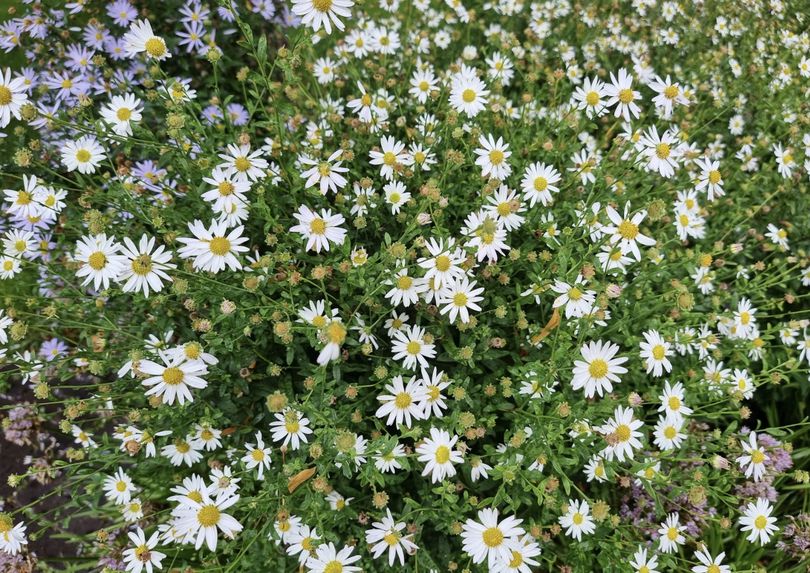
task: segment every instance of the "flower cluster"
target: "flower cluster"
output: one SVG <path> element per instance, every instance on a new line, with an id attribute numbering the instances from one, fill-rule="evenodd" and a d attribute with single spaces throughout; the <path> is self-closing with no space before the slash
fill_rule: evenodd
<path id="1" fill-rule="evenodd" d="M 0 385 L 3 434 L 14 446 L 32 450 L 6 480 L 16 492 L 34 479 L 65 500 L 55 509 L 13 493 L 0 502 L 0 550 L 7 562 L 49 563 L 43 540 L 54 534 L 71 541 L 81 568 L 141 572 L 176 569 L 349 573 L 395 571 L 526 573 L 544 570 L 724 573 L 759 568 L 798 572 L 808 555 L 806 403 L 810 372 L 810 107 L 810 36 L 800 2 L 661 2 L 408 0 L 87 1 L 27 4 L 0 25 L 0 149 Z M 74 526 L 92 510 L 96 543 Z"/>

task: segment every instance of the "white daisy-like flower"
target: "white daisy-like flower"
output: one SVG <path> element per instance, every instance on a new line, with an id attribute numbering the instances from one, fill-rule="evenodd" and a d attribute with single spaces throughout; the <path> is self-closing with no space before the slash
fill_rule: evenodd
<path id="1" fill-rule="evenodd" d="M 549 206 L 553 200 L 552 193 L 557 193 L 560 189 L 555 185 L 561 180 L 561 175 L 554 167 L 538 162 L 528 166 L 524 172 L 523 178 L 521 182 L 521 189 L 525 197 L 533 208 L 538 201 L 544 206 Z"/>
<path id="2" fill-rule="evenodd" d="M 194 360 L 189 360 L 184 356 L 172 356 L 159 350 L 158 354 L 163 364 L 144 359 L 137 363 L 137 370 L 149 376 L 142 381 L 143 386 L 151 387 L 146 393 L 147 397 L 154 395 L 162 398 L 163 403 L 170 405 L 177 401 L 182 405 L 187 401 L 192 402 L 193 398 L 190 389 L 202 389 L 207 387 L 207 381 L 201 377 L 208 373 L 207 366 L 202 361 Z"/>
<path id="3" fill-rule="evenodd" d="M 619 375 L 626 373 L 627 369 L 620 365 L 629 360 L 625 357 L 615 357 L 620 347 L 610 342 L 595 341 L 597 342 L 589 342 L 582 346 L 581 353 L 583 360 L 576 360 L 574 364 L 572 386 L 575 390 L 584 389 L 586 398 L 592 398 L 597 394 L 601 397 L 604 393 L 613 391 L 613 383 L 620 382 Z"/>
<path id="4" fill-rule="evenodd" d="M 110 282 L 118 279 L 126 265 L 126 257 L 120 254 L 121 245 L 116 242 L 114 237 L 107 237 L 105 233 L 92 236 L 84 237 L 77 243 L 74 257 L 81 265 L 76 275 L 84 279 L 81 285 L 86 286 L 92 282 L 94 290 L 109 288 Z"/>
<path id="5" fill-rule="evenodd" d="M 394 360 L 402 360 L 403 367 L 414 371 L 418 365 L 426 369 L 429 365 L 427 360 L 436 357 L 435 345 L 426 341 L 426 332 L 424 328 L 419 326 L 411 326 L 395 332 L 393 336 L 392 350 Z"/>
<path id="6" fill-rule="evenodd" d="M 118 135 L 124 137 L 132 136 L 132 128 L 131 124 L 139 122 L 142 118 L 142 102 L 132 94 L 127 94 L 123 96 L 112 96 L 111 101 L 102 108 L 100 112 L 103 120 L 112 126 L 113 131 Z"/>
<path id="7" fill-rule="evenodd" d="M 42 187 L 36 176 L 23 174 L 23 185 L 22 189 L 4 189 L 5 200 L 8 204 L 5 211 L 9 214 L 15 214 L 19 217 L 29 219 L 40 216 L 42 209 L 42 205 L 36 200 L 37 196 L 41 191 Z"/>
<path id="8" fill-rule="evenodd" d="M 449 98 L 450 104 L 456 112 L 462 112 L 469 117 L 474 117 L 484 110 L 488 101 L 489 91 L 483 81 L 474 76 L 463 76 L 455 78 L 451 86 L 451 90 Z"/>
<path id="9" fill-rule="evenodd" d="M 724 552 L 719 553 L 717 556 L 713 557 L 704 546 L 703 550 L 696 551 L 694 555 L 702 565 L 693 566 L 691 570 L 694 573 L 730 573 L 732 569 L 727 565 L 723 565 L 722 562 L 725 556 Z"/>
<path id="10" fill-rule="evenodd" d="M 186 259 L 193 259 L 193 267 L 198 270 L 216 273 L 223 271 L 227 267 L 233 271 L 239 270 L 243 267 L 235 255 L 241 252 L 248 252 L 248 247 L 243 245 L 249 238 L 241 236 L 244 230 L 244 226 L 238 226 L 229 232 L 226 222 L 212 220 L 209 229 L 200 221 L 196 220 L 192 223 L 187 224 L 194 237 L 178 237 L 178 241 L 185 245 L 178 250 L 179 257 Z"/>
<path id="11" fill-rule="evenodd" d="M 393 214 L 399 213 L 401 207 L 407 203 L 411 198 L 411 193 L 407 191 L 404 183 L 400 181 L 394 181 L 386 184 L 383 188 L 386 203 L 390 206 Z"/>
<path id="12" fill-rule="evenodd" d="M 427 395 L 422 383 L 413 376 L 405 383 L 401 375 L 397 375 L 392 379 L 390 384 L 386 384 L 385 388 L 387 392 L 378 396 L 377 400 L 382 403 L 375 413 L 376 417 L 383 419 L 387 417 L 386 424 L 398 426 L 404 424 L 407 428 L 411 427 L 413 419 L 419 420 L 424 417 L 424 405 Z"/>
<path id="13" fill-rule="evenodd" d="M 62 162 L 69 172 L 77 170 L 82 174 L 91 174 L 95 172 L 99 164 L 107 157 L 104 149 L 94 136 L 87 135 L 81 137 L 75 141 L 69 141 L 64 144 L 60 151 Z"/>
<path id="14" fill-rule="evenodd" d="M 26 81 L 24 77 L 19 77 L 12 79 L 12 72 L 9 67 L 4 70 L 0 70 L 0 129 L 6 127 L 10 122 L 12 116 L 21 120 L 21 115 L 20 110 L 28 101 L 26 89 Z"/>
<path id="15" fill-rule="evenodd" d="M 468 323 L 470 320 L 470 310 L 481 311 L 481 307 L 477 303 L 481 302 L 484 298 L 480 296 L 484 291 L 484 287 L 476 288 L 477 282 L 471 281 L 465 274 L 462 278 L 446 283 L 438 295 L 437 305 L 440 306 L 440 311 L 442 315 L 448 314 L 451 324 L 455 323 L 457 317 L 463 323 Z"/>
<path id="16" fill-rule="evenodd" d="M 672 365 L 668 358 L 673 354 L 670 343 L 666 342 L 656 330 L 650 330 L 643 333 L 645 341 L 640 343 L 640 357 L 645 360 L 647 374 L 651 373 L 656 377 L 662 376 L 665 370 L 668 374 L 672 369 Z"/>
<path id="17" fill-rule="evenodd" d="M 240 460 L 244 462 L 247 469 L 252 469 L 257 468 L 257 479 L 261 481 L 264 479 L 264 470 L 269 468 L 272 462 L 271 457 L 271 449 L 265 446 L 261 433 L 257 431 L 255 435 L 256 439 L 256 443 L 245 443 L 246 454 Z"/>
<path id="18" fill-rule="evenodd" d="M 519 547 L 519 540 L 526 532 L 520 525 L 523 521 L 512 516 L 508 516 L 499 521 L 498 509 L 486 508 L 478 511 L 478 521 L 467 519 L 462 528 L 463 550 L 472 557 L 473 563 L 481 563 L 486 560 L 491 570 L 497 562 L 510 561 L 512 556 L 512 550 Z"/>
<path id="19" fill-rule="evenodd" d="M 629 215 L 629 203 L 625 207 L 625 213 L 624 218 L 614 209 L 608 204 L 606 211 L 612 225 L 606 225 L 603 230 L 606 234 L 610 235 L 612 244 L 618 245 L 624 254 L 631 253 L 637 262 L 641 260 L 641 256 L 638 245 L 649 246 L 655 245 L 655 240 L 641 233 L 639 227 L 647 214 L 645 210 L 639 211 L 631 217 Z"/>
<path id="20" fill-rule="evenodd" d="M 765 462 L 769 460 L 769 456 L 765 453 L 764 449 L 758 445 L 756 432 L 751 432 L 748 437 L 748 440 L 741 440 L 740 444 L 744 452 L 741 456 L 737 457 L 736 461 L 744 471 L 747 478 L 752 478 L 756 482 L 760 481 L 764 475 L 766 469 Z"/>
<path id="21" fill-rule="evenodd" d="M 347 231 L 340 226 L 346 221 L 341 214 L 334 214 L 328 209 L 322 209 L 319 214 L 311 210 L 305 205 L 301 205 L 297 213 L 292 214 L 299 223 L 289 229 L 290 231 L 299 233 L 307 240 L 306 250 L 315 250 L 318 254 L 321 250 L 330 251 L 330 242 L 341 246 L 345 239 Z"/>
<path id="22" fill-rule="evenodd" d="M 406 165 L 410 163 L 408 154 L 405 150 L 405 143 L 399 142 L 392 136 L 383 136 L 380 143 L 381 151 L 372 150 L 369 152 L 371 165 L 380 165 L 380 175 L 388 180 L 392 180 L 396 172 L 397 166 Z"/>
<path id="23" fill-rule="evenodd" d="M 660 573 L 657 569 L 658 564 L 658 560 L 656 555 L 647 556 L 647 547 L 640 546 L 633 556 L 633 560 L 630 561 L 630 565 L 633 569 L 633 573 Z"/>
<path id="24" fill-rule="evenodd" d="M 418 547 L 412 540 L 412 534 L 403 535 L 402 531 L 406 528 L 406 522 L 397 523 L 389 509 L 385 509 L 387 514 L 381 521 L 372 523 L 372 527 L 365 531 L 366 543 L 371 545 L 372 556 L 376 559 L 387 551 L 389 567 L 392 567 L 396 558 L 404 566 L 406 552 L 410 555 L 417 551 Z"/>
<path id="25" fill-rule="evenodd" d="M 181 500 L 179 507 L 175 510 L 176 516 L 173 524 L 180 536 L 194 542 L 195 549 L 199 549 L 205 542 L 209 550 L 216 551 L 218 532 L 220 532 L 228 539 L 232 539 L 244 528 L 239 522 L 225 511 L 240 500 L 240 495 L 226 495 L 221 493 L 212 499 L 207 492 L 203 492 L 200 501 L 188 498 Z"/>
<path id="26" fill-rule="evenodd" d="M 163 568 L 161 562 L 167 556 L 163 553 L 155 550 L 159 542 L 160 532 L 156 531 L 147 539 L 143 530 L 138 526 L 135 531 L 128 532 L 128 536 L 133 546 L 126 549 L 123 553 L 123 559 L 127 571 L 134 573 L 140 573 L 145 569 L 147 573 L 152 573 L 154 568 L 159 569 Z"/>
<path id="27" fill-rule="evenodd" d="M 679 521 L 679 513 L 670 513 L 667 517 L 665 521 L 661 523 L 658 531 L 659 535 L 659 548 L 664 553 L 671 553 L 677 550 L 677 547 L 685 543 L 685 538 L 682 532 L 686 529 L 686 525 L 681 525 Z"/>
<path id="28" fill-rule="evenodd" d="M 107 476 L 103 483 L 103 489 L 107 498 L 112 501 L 117 505 L 122 505 L 129 502 L 133 493 L 137 489 L 128 475 L 124 471 L 120 466 L 112 476 Z"/>
<path id="29" fill-rule="evenodd" d="M 743 515 L 739 519 L 739 523 L 743 532 L 749 531 L 747 540 L 752 543 L 757 542 L 761 545 L 768 543 L 772 535 L 779 529 L 775 524 L 777 519 L 771 516 L 773 508 L 768 500 L 764 498 L 758 498 L 755 503 L 748 503 Z"/>
<path id="30" fill-rule="evenodd" d="M 683 428 L 685 419 L 681 416 L 661 416 L 654 429 L 654 444 L 659 447 L 662 451 L 666 451 L 679 448 L 687 436 L 682 430 Z"/>
<path id="31" fill-rule="evenodd" d="M 585 278 L 578 274 L 573 285 L 557 280 L 551 288 L 556 293 L 559 295 L 553 302 L 553 308 L 565 307 L 565 314 L 566 318 L 577 317 L 583 317 L 591 312 L 596 295 L 595 291 L 585 289 Z"/>
<path id="32" fill-rule="evenodd" d="M 172 282 L 173 280 L 165 271 L 177 268 L 171 261 L 172 256 L 171 252 L 165 251 L 164 245 L 155 246 L 156 241 L 154 237 L 149 237 L 143 234 L 137 246 L 127 236 L 123 240 L 124 244 L 120 250 L 126 262 L 117 280 L 124 283 L 122 290 L 126 292 L 132 292 L 143 291 L 145 297 L 149 297 L 150 289 L 154 292 L 160 292 L 163 287 L 163 281 Z"/>
<path id="33" fill-rule="evenodd" d="M 129 30 L 123 37 L 124 50 L 129 57 L 133 57 L 140 53 L 145 52 L 149 57 L 160 61 L 172 57 L 167 47 L 164 39 L 155 35 L 152 29 L 150 22 L 146 20 L 139 20 L 132 23 Z"/>
<path id="34" fill-rule="evenodd" d="M 462 250 L 455 246 L 455 240 L 451 238 L 446 240 L 431 237 L 425 241 L 425 246 L 431 257 L 420 258 L 417 262 L 420 267 L 426 270 L 424 280 L 432 280 L 435 287 L 440 288 L 447 283 L 458 279 L 465 275 L 464 269 L 460 265 L 465 261 L 465 256 Z"/>
<path id="35" fill-rule="evenodd" d="M 512 153 L 509 149 L 509 145 L 500 136 L 496 141 L 491 134 L 485 136 L 481 135 L 479 138 L 479 145 L 481 146 L 473 151 L 478 156 L 475 162 L 481 169 L 481 175 L 485 178 L 492 178 L 503 181 L 508 177 L 511 172 L 511 167 L 508 162 L 508 159 Z"/>
<path id="36" fill-rule="evenodd" d="M 301 412 L 291 408 L 287 408 L 279 413 L 275 413 L 276 420 L 270 424 L 273 442 L 282 442 L 282 447 L 286 447 L 289 444 L 292 450 L 298 450 L 302 443 L 308 443 L 308 435 L 313 433 L 313 430 L 309 428 L 309 419 L 303 416 Z"/>
<path id="37" fill-rule="evenodd" d="M 264 150 L 260 149 L 252 151 L 249 144 L 229 144 L 226 149 L 226 152 L 218 155 L 224 161 L 219 167 L 224 170 L 226 174 L 233 177 L 235 181 L 246 182 L 254 182 L 265 178 L 267 174 L 268 163 L 262 156 Z"/>
<path id="38" fill-rule="evenodd" d="M 631 408 L 626 408 L 619 406 L 615 409 L 613 418 L 609 419 L 599 430 L 605 435 L 608 444 L 600 453 L 608 462 L 616 458 L 620 462 L 626 459 L 632 460 L 634 456 L 634 451 L 642 446 L 640 439 L 644 435 L 637 430 L 644 426 L 643 421 L 635 419 Z"/>
<path id="39" fill-rule="evenodd" d="M 302 165 L 312 166 L 301 173 L 301 177 L 305 179 L 305 189 L 314 186 L 318 185 L 322 195 L 326 195 L 330 190 L 335 193 L 347 185 L 347 180 L 342 174 L 348 172 L 348 168 L 342 166 L 342 160 L 339 159 L 343 152 L 340 148 L 334 152 L 325 160 L 318 160 L 307 156 L 303 156 L 299 159 Z"/>
<path id="40" fill-rule="evenodd" d="M 659 400 L 662 402 L 658 409 L 659 412 L 663 412 L 665 416 L 669 416 L 677 418 L 687 416 L 692 414 L 693 410 L 684 404 L 685 394 L 683 384 L 679 382 L 673 385 L 666 381 L 663 394 L 659 395 Z"/>
<path id="41" fill-rule="evenodd" d="M 25 533 L 26 527 L 23 522 L 19 522 L 15 525 L 10 515 L 0 512 L 0 551 L 13 555 L 15 555 L 22 550 L 22 546 L 28 543 Z"/>
<path id="42" fill-rule="evenodd" d="M 442 482 L 445 478 L 456 476 L 456 471 L 454 464 L 463 463 L 462 453 L 452 448 L 458 440 L 458 436 L 451 437 L 448 431 L 430 427 L 430 437 L 425 439 L 416 449 L 417 461 L 427 463 L 421 475 L 425 476 L 430 474 L 432 483 Z"/>
<path id="43" fill-rule="evenodd" d="M 297 555 L 299 564 L 304 564 L 310 556 L 314 553 L 320 539 L 320 537 L 317 533 L 316 528 L 311 528 L 307 525 L 303 524 L 296 530 L 291 532 L 287 539 L 288 545 L 286 549 L 287 555 Z"/>
<path id="44" fill-rule="evenodd" d="M 592 534 L 596 527 L 593 518 L 590 514 L 590 507 L 586 500 L 577 501 L 570 498 L 566 513 L 558 518 L 560 525 L 565 529 L 565 533 L 579 542 L 583 534 Z"/>
<path id="45" fill-rule="evenodd" d="M 339 31 L 344 31 L 344 25 L 339 17 L 347 18 L 351 16 L 350 8 L 355 5 L 353 0 L 293 0 L 292 12 L 301 18 L 301 23 L 312 28 L 316 33 L 322 26 L 327 34 L 331 34 L 333 25 Z"/>
<path id="46" fill-rule="evenodd" d="M 304 564 L 307 569 L 307 573 L 359 573 L 361 568 L 352 564 L 362 559 L 359 555 L 352 555 L 355 547 L 349 546 L 344 547 L 338 551 L 333 543 L 331 542 L 327 544 L 320 544 L 315 550 L 315 554 L 310 556 Z"/>
<path id="47" fill-rule="evenodd" d="M 640 114 L 640 109 L 636 102 L 641 99 L 641 94 L 632 89 L 633 77 L 622 67 L 618 73 L 618 78 L 611 72 L 611 82 L 605 85 L 604 90 L 609 99 L 605 104 L 607 107 L 616 106 L 614 114 L 616 118 L 622 116 L 625 121 L 629 122 L 631 114 L 637 119 Z"/>

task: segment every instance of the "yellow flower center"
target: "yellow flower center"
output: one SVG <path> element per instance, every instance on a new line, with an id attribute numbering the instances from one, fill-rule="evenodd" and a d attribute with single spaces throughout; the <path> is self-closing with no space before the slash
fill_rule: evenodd
<path id="1" fill-rule="evenodd" d="M 178 385 L 182 383 L 184 378 L 184 372 L 180 368 L 174 367 L 170 367 L 165 369 L 162 375 L 164 382 L 168 385 Z"/>
<path id="2" fill-rule="evenodd" d="M 32 195 L 25 191 L 20 191 L 17 196 L 16 203 L 19 205 L 26 205 L 31 203 L 32 199 Z"/>
<path id="3" fill-rule="evenodd" d="M 223 196 L 228 196 L 234 193 L 235 187 L 231 182 L 227 181 L 221 181 L 218 186 L 218 192 Z"/>
<path id="4" fill-rule="evenodd" d="M 572 522 L 576 525 L 580 525 L 583 523 L 584 519 L 583 515 L 581 513 L 577 512 L 572 517 Z"/>
<path id="5" fill-rule="evenodd" d="M 216 525 L 220 519 L 220 511 L 215 505 L 211 504 L 202 507 L 197 514 L 197 519 L 201 526 L 206 527 L 211 527 Z"/>
<path id="6" fill-rule="evenodd" d="M 342 573 L 343 569 L 343 565 L 339 561 L 333 560 L 326 564 L 323 570 L 324 573 Z M 328 2 L 331 6 L 331 0 L 315 0 L 315 2 Z"/>
<path id="7" fill-rule="evenodd" d="M 663 435 L 669 440 L 673 440 L 676 437 L 677 433 L 676 429 L 672 426 L 669 426 L 664 429 Z"/>
<path id="8" fill-rule="evenodd" d="M 626 424 L 621 424 L 616 428 L 615 433 L 617 439 L 621 442 L 625 442 L 629 440 L 631 436 L 631 428 Z"/>
<path id="9" fill-rule="evenodd" d="M 421 342 L 413 340 L 407 343 L 406 350 L 410 355 L 418 355 L 421 350 Z"/>
<path id="10" fill-rule="evenodd" d="M 81 163 L 86 163 L 91 159 L 91 155 L 89 151 L 85 149 L 79 149 L 75 155 L 76 160 Z"/>
<path id="11" fill-rule="evenodd" d="M 134 554 L 137 560 L 142 562 L 147 563 L 151 561 L 151 553 L 146 545 L 141 545 L 134 549 Z"/>
<path id="12" fill-rule="evenodd" d="M 326 228 L 326 221 L 316 216 L 311 222 L 310 225 L 310 230 L 313 234 L 320 235 L 324 235 Z"/>
<path id="13" fill-rule="evenodd" d="M 166 45 L 163 39 L 158 37 L 153 37 L 146 41 L 145 46 L 145 50 L 150 56 L 155 58 L 159 58 L 165 54 L 166 50 Z"/>
<path id="14" fill-rule="evenodd" d="M 250 169 L 251 165 L 250 161 L 244 156 L 241 156 L 234 159 L 234 167 L 240 172 L 244 172 Z"/>
<path id="15" fill-rule="evenodd" d="M 188 492 L 187 497 L 193 501 L 200 503 L 202 502 L 202 495 L 199 491 L 193 490 L 193 491 Z"/>
<path id="16" fill-rule="evenodd" d="M 3 85 L 0 85 L 0 105 L 8 105 L 11 103 L 13 94 L 9 88 Z"/>
<path id="17" fill-rule="evenodd" d="M 618 96 L 619 101 L 623 104 L 627 104 L 631 103 L 634 99 L 634 95 L 631 89 L 626 88 L 619 91 Z"/>
<path id="18" fill-rule="evenodd" d="M 752 463 L 756 464 L 760 464 L 764 462 L 765 456 L 765 454 L 760 450 L 753 450 L 751 453 L 751 457 Z"/>
<path id="19" fill-rule="evenodd" d="M 293 420 L 288 419 L 285 423 L 285 429 L 288 434 L 293 434 L 298 433 L 300 429 L 300 425 L 297 419 Z"/>
<path id="20" fill-rule="evenodd" d="M 329 342 L 339 345 L 343 343 L 346 337 L 347 333 L 346 329 L 342 323 L 338 321 L 333 321 L 325 328 L 325 335 Z"/>
<path id="21" fill-rule="evenodd" d="M 574 286 L 569 290 L 568 295 L 569 299 L 575 301 L 577 301 L 581 299 L 583 294 L 581 290 Z"/>
<path id="22" fill-rule="evenodd" d="M 61 82 L 61 87 L 64 89 L 70 89 L 73 85 L 73 83 L 71 79 L 67 78 Z"/>
<path id="23" fill-rule="evenodd" d="M 606 361 L 600 358 L 597 358 L 592 361 L 589 366 L 588 370 L 591 378 L 598 379 L 603 378 L 607 374 L 608 370 L 608 365 Z"/>
<path id="24" fill-rule="evenodd" d="M 541 176 L 535 178 L 533 185 L 536 191 L 541 192 L 547 189 L 548 183 L 547 179 Z"/>
<path id="25" fill-rule="evenodd" d="M 450 458 L 450 449 L 446 446 L 441 444 L 436 450 L 434 456 L 436 463 L 443 464 L 448 462 Z"/>
<path id="26" fill-rule="evenodd" d="M 671 541 L 675 541 L 678 537 L 679 533 L 676 527 L 669 527 L 667 531 L 667 538 Z"/>
<path id="27" fill-rule="evenodd" d="M 393 547 L 394 546 L 398 544 L 399 540 L 399 539 L 398 535 L 394 532 L 390 532 L 385 535 L 383 539 L 388 545 Z"/>
<path id="28" fill-rule="evenodd" d="M 638 569 L 638 573 L 650 573 L 650 569 L 645 564 Z"/>
<path id="29" fill-rule="evenodd" d="M 396 284 L 398 289 L 403 290 L 410 289 L 413 283 L 413 279 L 407 275 L 403 275 L 398 278 Z"/>
<path id="30" fill-rule="evenodd" d="M 151 258 L 148 254 L 144 254 L 139 256 L 132 260 L 131 266 L 132 270 L 135 274 L 141 275 L 145 275 L 149 274 L 152 269 L 152 262 Z"/>
<path id="31" fill-rule="evenodd" d="M 625 220 L 618 226 L 618 232 L 620 236 L 624 239 L 629 240 L 634 240 L 638 236 L 639 232 L 638 226 L 629 220 Z"/>
<path id="32" fill-rule="evenodd" d="M 96 251 L 88 257 L 88 265 L 94 270 L 98 271 L 104 268 L 107 262 L 107 259 L 104 253 L 100 251 Z"/>
<path id="33" fill-rule="evenodd" d="M 670 145 L 666 143 L 660 143 L 656 145 L 656 156 L 660 159 L 666 159 L 670 156 L 671 150 Z"/>
<path id="34" fill-rule="evenodd" d="M 440 395 L 440 390 L 438 386 L 429 386 L 428 389 L 428 394 L 430 401 L 435 401 L 439 399 Z"/>
<path id="35" fill-rule="evenodd" d="M 366 93 L 360 98 L 361 100 L 362 105 L 367 107 L 371 105 L 372 101 L 372 96 L 371 98 L 370 94 Z"/>
<path id="36" fill-rule="evenodd" d="M 321 12 L 328 12 L 332 6 L 332 0 L 313 0 L 313 7 L 317 10 Z"/>
<path id="37" fill-rule="evenodd" d="M 384 164 L 388 166 L 393 166 L 396 162 L 396 157 L 394 153 L 389 151 L 384 153 L 383 160 Z"/>
<path id="38" fill-rule="evenodd" d="M 676 98 L 679 94 L 679 89 L 676 85 L 671 85 L 666 87 L 663 93 L 667 99 L 672 99 Z"/>
<path id="39" fill-rule="evenodd" d="M 594 91 L 587 92 L 585 99 L 587 105 L 591 106 L 595 106 L 600 102 L 600 97 L 598 93 Z"/>
<path id="40" fill-rule="evenodd" d="M 212 253 L 218 256 L 223 256 L 229 253 L 231 246 L 230 242 L 227 238 L 223 237 L 214 237 L 209 244 L 209 248 Z"/>
<path id="41" fill-rule="evenodd" d="M 118 480 L 120 481 L 117 481 L 115 487 L 118 492 L 122 492 L 126 491 L 127 487 L 127 483 L 122 480 Z"/>
<path id="42" fill-rule="evenodd" d="M 468 302 L 468 296 L 464 293 L 459 292 L 454 295 L 453 300 L 453 304 L 458 307 L 465 307 Z"/>
<path id="43" fill-rule="evenodd" d="M 743 311 L 740 315 L 740 320 L 741 324 L 746 325 L 750 322 L 751 317 L 749 313 L 747 311 Z"/>
<path id="44" fill-rule="evenodd" d="M 761 530 L 766 528 L 767 524 L 767 520 L 766 516 L 762 515 L 759 515 L 754 521 L 754 525 L 756 528 Z"/>
<path id="45" fill-rule="evenodd" d="M 707 573 L 721 573 L 721 570 L 719 566 L 715 564 L 710 564 L 707 569 Z"/>
<path id="46" fill-rule="evenodd" d="M 497 205 L 497 212 L 499 216 L 504 217 L 509 216 L 512 212 L 512 202 L 503 202 Z"/>
<path id="47" fill-rule="evenodd" d="M 681 405 L 681 400 L 676 396 L 671 396 L 668 400 L 668 405 L 671 410 L 675 410 L 676 411 L 680 409 Z"/>
<path id="48" fill-rule="evenodd" d="M 409 407 L 412 403 L 412 399 L 411 395 L 406 392 L 401 392 L 397 394 L 394 402 L 397 409 L 405 409 Z"/>
<path id="49" fill-rule="evenodd" d="M 717 184 L 721 179 L 721 175 L 719 171 L 717 170 L 711 170 L 708 176 L 708 179 L 711 184 Z"/>
<path id="50" fill-rule="evenodd" d="M 500 529 L 496 527 L 490 527 L 483 532 L 482 537 L 485 545 L 491 548 L 497 547 L 501 545 L 504 540 L 504 536 Z"/>
<path id="51" fill-rule="evenodd" d="M 498 165 L 502 163 L 504 159 L 504 153 L 498 149 L 490 151 L 489 156 L 490 160 L 493 165 Z"/>
<path id="52" fill-rule="evenodd" d="M 462 93 L 462 100 L 466 103 L 471 103 L 476 99 L 476 95 L 475 91 L 469 88 L 466 88 Z"/>
<path id="53" fill-rule="evenodd" d="M 265 456 L 264 452 L 259 449 L 255 449 L 251 452 L 251 456 L 254 461 L 260 462 L 264 460 Z"/>
<path id="54" fill-rule="evenodd" d="M 652 355 L 654 359 L 660 361 L 665 357 L 665 348 L 660 344 L 653 347 L 652 351 Z"/>
<path id="55" fill-rule="evenodd" d="M 121 121 L 128 121 L 131 117 L 132 114 L 130 109 L 122 107 L 116 112 L 116 117 Z"/>
<path id="56" fill-rule="evenodd" d="M 313 551 L 314 547 L 313 544 L 313 540 L 311 537 L 307 537 L 300 541 L 301 548 L 307 551 Z"/>
<path id="57" fill-rule="evenodd" d="M 429 84 L 427 81 L 423 80 L 418 85 L 419 90 L 423 91 L 427 91 L 429 88 Z"/>
<path id="58" fill-rule="evenodd" d="M 512 549 L 512 557 L 509 563 L 509 568 L 514 569 L 518 569 L 523 563 L 523 557 L 521 553 Z"/>
<path id="59" fill-rule="evenodd" d="M 440 255 L 436 257 L 435 264 L 436 269 L 441 272 L 446 272 L 450 268 L 451 264 L 451 260 L 448 256 L 444 255 Z"/>
<path id="60" fill-rule="evenodd" d="M 190 451 L 190 446 L 187 442 L 183 441 L 179 441 L 175 443 L 175 447 L 178 453 L 184 454 Z"/>

